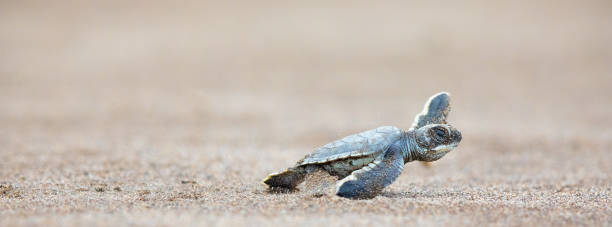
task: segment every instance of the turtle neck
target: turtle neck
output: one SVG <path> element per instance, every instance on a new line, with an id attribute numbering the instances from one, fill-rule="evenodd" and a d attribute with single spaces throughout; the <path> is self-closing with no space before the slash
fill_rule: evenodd
<path id="1" fill-rule="evenodd" d="M 402 148 L 403 155 L 404 159 L 404 163 L 405 163 L 417 160 L 417 159 L 419 152 L 418 150 L 419 148 L 415 138 L 415 132 L 414 130 L 411 130 L 403 132 L 402 141 L 403 141 Z"/>

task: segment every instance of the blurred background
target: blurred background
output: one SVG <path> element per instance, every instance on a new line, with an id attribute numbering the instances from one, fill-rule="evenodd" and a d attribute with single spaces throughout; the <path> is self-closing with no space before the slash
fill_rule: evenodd
<path id="1" fill-rule="evenodd" d="M 257 182 L 270 172 L 285 168 L 314 148 L 344 136 L 383 125 L 392 125 L 407 129 L 429 96 L 446 90 L 453 96 L 450 122 L 463 132 L 462 146 L 435 165 L 435 175 L 419 166 L 414 167 L 412 176 L 402 175 L 396 190 L 403 191 L 401 185 L 416 182 L 460 180 L 515 182 L 525 176 L 557 182 L 561 179 L 602 179 L 609 184 L 612 130 L 612 1 L 387 1 L 374 3 L 367 1 L 314 1 L 303 2 L 266 1 L 0 1 L 0 163 L 2 180 L 25 190 L 33 190 L 46 182 L 61 182 L 71 189 L 94 184 L 120 185 L 126 193 L 144 187 L 152 188 L 185 178 L 196 179 L 201 185 L 243 181 L 249 190 L 261 189 Z M 77 194 L 66 197 L 62 199 L 79 201 Z M 566 172 L 555 172 L 563 165 Z"/>
<path id="2" fill-rule="evenodd" d="M 0 14 L 1 35 L 0 39 L 1 119 L 7 127 L 41 127 L 47 123 L 76 130 L 102 125 L 134 128 L 159 124 L 169 130 L 179 127 L 203 127 L 200 133 L 224 134 L 226 130 L 243 132 L 244 136 L 278 132 L 285 136 L 313 135 L 302 130 L 361 130 L 384 124 L 408 126 L 428 96 L 439 91 L 449 91 L 453 96 L 452 121 L 468 133 L 573 134 L 593 133 L 610 139 L 612 84 L 612 4 L 608 1 L 518 1 L 416 2 L 392 1 L 381 3 L 311 1 L 307 3 L 288 3 L 273 1 L 243 2 L 182 1 L 178 3 L 142 1 L 107 1 L 101 2 L 63 1 L 3 1 Z"/>

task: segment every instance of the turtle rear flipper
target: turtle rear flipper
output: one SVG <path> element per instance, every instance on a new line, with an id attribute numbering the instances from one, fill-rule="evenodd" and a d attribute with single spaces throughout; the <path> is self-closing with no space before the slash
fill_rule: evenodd
<path id="1" fill-rule="evenodd" d="M 273 174 L 269 175 L 266 179 L 264 179 L 263 183 L 273 188 L 275 187 L 278 188 L 294 189 L 295 187 L 303 181 L 307 173 L 307 171 L 303 167 L 299 166 L 298 167 L 290 168 L 283 172 Z"/>
<path id="2" fill-rule="evenodd" d="M 392 146 L 379 158 L 367 166 L 353 172 L 352 174 L 338 182 L 336 191 L 336 195 L 343 197 L 355 199 L 363 199 L 372 198 L 379 194 L 383 189 L 393 183 L 401 173 L 404 165 L 404 161 L 401 149 L 394 146 Z"/>

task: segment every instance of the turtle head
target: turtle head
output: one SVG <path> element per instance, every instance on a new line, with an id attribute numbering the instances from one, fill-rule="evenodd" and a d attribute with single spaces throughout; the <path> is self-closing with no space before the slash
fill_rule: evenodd
<path id="1" fill-rule="evenodd" d="M 415 132 L 415 142 L 418 147 L 417 152 L 417 159 L 420 161 L 424 161 L 431 162 L 439 159 L 456 147 L 457 147 L 462 138 L 461 134 L 458 130 L 451 126 L 446 124 L 430 124 L 417 129 Z"/>

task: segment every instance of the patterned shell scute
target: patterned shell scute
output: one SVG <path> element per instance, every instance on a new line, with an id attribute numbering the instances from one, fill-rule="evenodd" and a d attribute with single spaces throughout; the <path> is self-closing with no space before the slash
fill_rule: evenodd
<path id="1" fill-rule="evenodd" d="M 320 147 L 313 153 L 306 156 L 300 164 L 300 165 L 325 163 L 340 159 L 352 157 L 360 157 L 369 155 L 381 151 L 383 151 L 395 141 L 401 138 L 402 131 L 396 127 L 390 126 L 383 126 L 378 128 L 352 135 Z"/>

